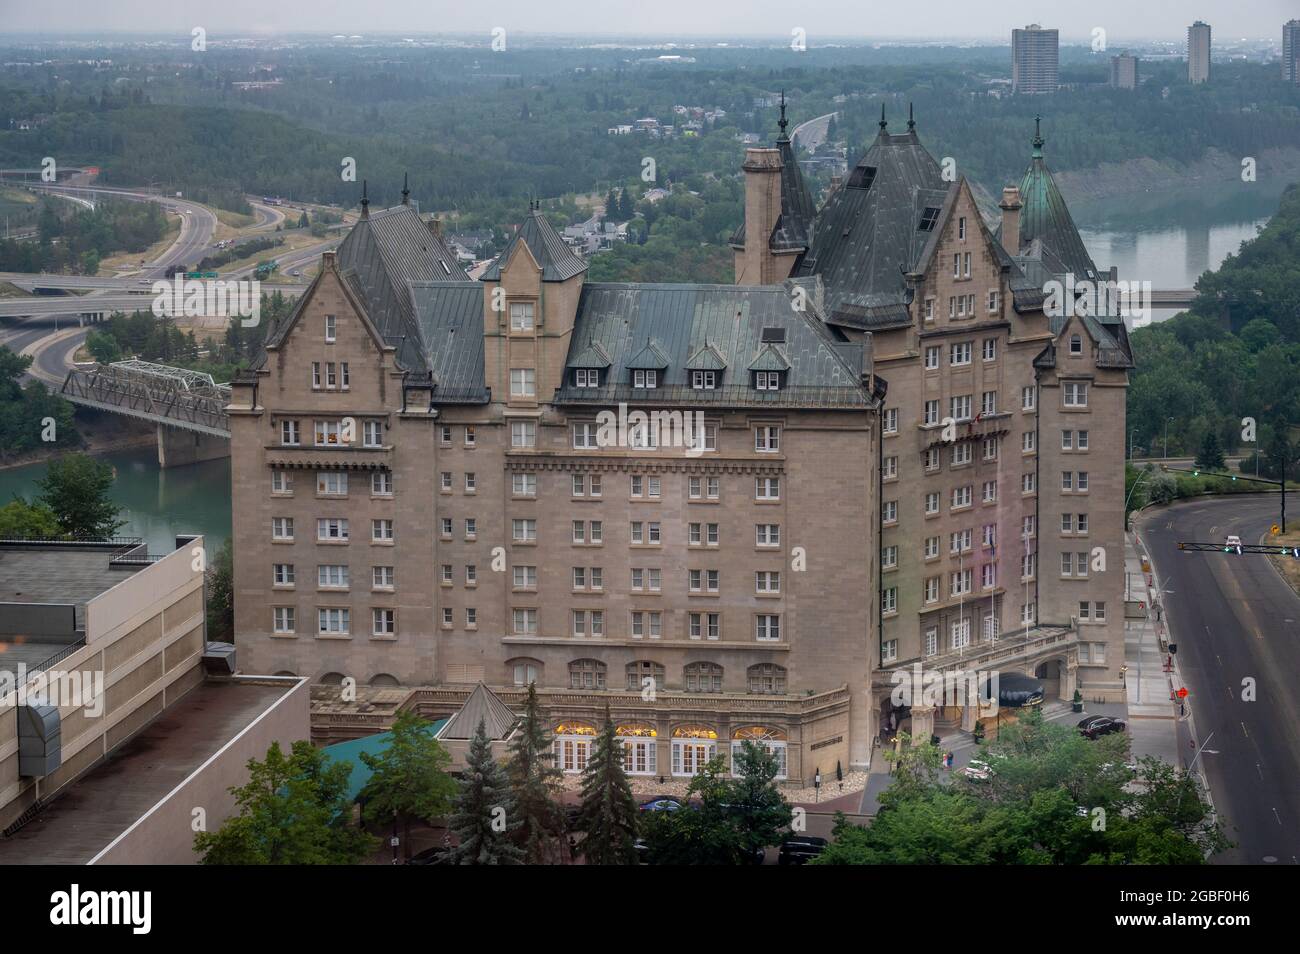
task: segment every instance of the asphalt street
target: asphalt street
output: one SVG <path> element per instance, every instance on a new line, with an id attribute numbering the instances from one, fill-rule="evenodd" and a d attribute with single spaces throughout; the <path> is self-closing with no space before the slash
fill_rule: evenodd
<path id="1" fill-rule="evenodd" d="M 1238 864 L 1300 863 L 1300 620 L 1300 599 L 1261 554 L 1179 551 L 1178 542 L 1222 543 L 1232 533 L 1247 543 L 1260 542 L 1280 516 L 1277 494 L 1198 499 L 1144 514 L 1135 525 L 1152 559 L 1183 682 L 1188 690 L 1196 744 L 1206 746 L 1200 758 L 1217 810 L 1236 846 L 1215 860 Z M 1294 506 L 1300 512 L 1300 495 L 1294 495 Z"/>

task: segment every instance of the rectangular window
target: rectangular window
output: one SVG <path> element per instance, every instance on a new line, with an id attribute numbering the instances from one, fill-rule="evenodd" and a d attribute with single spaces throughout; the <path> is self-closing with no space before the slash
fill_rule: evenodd
<path id="1" fill-rule="evenodd" d="M 779 524 L 760 524 L 756 526 L 756 546 L 765 547 L 776 547 L 780 545 L 780 528 Z"/>
<path id="2" fill-rule="evenodd" d="M 925 499 L 924 512 L 928 515 L 938 514 L 940 507 L 940 496 L 938 492 L 927 492 Z"/>
<path id="3" fill-rule="evenodd" d="M 1081 471 L 1077 473 L 1077 492 L 1087 492 L 1089 488 L 1089 473 L 1087 472 Z"/>
<path id="4" fill-rule="evenodd" d="M 898 458 L 895 456 L 889 456 L 882 459 L 882 479 L 887 480 L 896 479 L 898 474 Z"/>
<path id="5" fill-rule="evenodd" d="M 996 289 L 991 289 L 988 293 L 988 311 L 991 313 L 997 313 L 1000 309 L 1000 292 Z"/>
<path id="6" fill-rule="evenodd" d="M 981 411 L 982 415 L 987 416 L 996 414 L 998 409 L 997 395 L 997 391 L 984 391 L 982 395 Z"/>
<path id="7" fill-rule="evenodd" d="M 897 567 L 898 563 L 898 545 L 890 545 L 883 548 L 881 555 L 881 563 L 882 569 L 892 569 Z"/>
<path id="8" fill-rule="evenodd" d="M 536 421 L 519 421 L 511 421 L 511 448 L 533 448 L 536 444 Z"/>
<path id="9" fill-rule="evenodd" d="M 755 634 L 757 641 L 775 641 L 780 639 L 780 616 L 773 614 L 761 614 L 756 617 Z"/>
<path id="10" fill-rule="evenodd" d="M 757 390 L 764 391 L 775 391 L 780 390 L 780 372 L 774 371 L 759 371 L 755 373 L 755 385 Z"/>
<path id="11" fill-rule="evenodd" d="M 273 564 L 273 582 L 275 586 L 293 586 L 295 583 L 295 570 L 293 564 Z"/>
<path id="12" fill-rule="evenodd" d="M 347 472 L 317 472 L 317 494 L 331 496 L 347 496 Z"/>
<path id="13" fill-rule="evenodd" d="M 927 426 L 937 425 L 939 422 L 939 401 L 937 400 L 926 400 L 924 407 L 924 412 L 923 423 Z"/>
<path id="14" fill-rule="evenodd" d="M 898 430 L 899 413 L 897 408 L 887 408 L 884 413 L 884 420 L 882 429 L 884 434 L 896 434 Z"/>
<path id="15" fill-rule="evenodd" d="M 1084 451 L 1088 450 L 1089 444 L 1089 430 L 1081 430 L 1077 432 L 1077 449 L 1080 451 Z"/>
<path id="16" fill-rule="evenodd" d="M 715 389 L 717 379 L 716 372 L 711 370 L 696 370 L 692 371 L 691 380 L 693 389 Z"/>
<path id="17" fill-rule="evenodd" d="M 882 522 L 888 524 L 895 523 L 898 518 L 898 502 L 893 500 L 882 502 Z"/>
<path id="18" fill-rule="evenodd" d="M 640 389 L 653 389 L 657 387 L 657 379 L 658 371 L 653 369 L 645 370 L 634 370 L 633 375 L 633 387 Z"/>
<path id="19" fill-rule="evenodd" d="M 1027 411 L 1033 411 L 1036 405 L 1036 392 L 1034 386 L 1022 387 L 1022 410 Z"/>
<path id="20" fill-rule="evenodd" d="M 390 636 L 395 634 L 395 609 L 375 608 L 372 611 L 372 636 Z"/>
<path id="21" fill-rule="evenodd" d="M 535 474 L 527 473 L 514 473 L 512 476 L 512 492 L 513 496 L 535 497 L 537 492 L 537 479 Z"/>
<path id="22" fill-rule="evenodd" d="M 1063 386 L 1064 398 L 1064 406 L 1068 408 L 1077 408 L 1088 407 L 1088 384 L 1080 382 L 1068 382 Z"/>
<path id="23" fill-rule="evenodd" d="M 929 297 L 924 300 L 924 309 L 923 316 L 925 322 L 932 322 L 934 319 L 934 298 Z"/>
<path id="24" fill-rule="evenodd" d="M 950 344 L 950 365 L 955 366 L 965 366 L 971 364 L 972 358 L 972 342 L 962 342 Z"/>
<path id="25" fill-rule="evenodd" d="M 325 341 L 328 343 L 336 342 L 337 320 L 335 315 L 324 315 L 325 333 Z"/>
<path id="26" fill-rule="evenodd" d="M 997 485 L 996 481 L 991 480 L 983 482 L 982 489 L 982 501 L 987 504 L 997 502 Z"/>
<path id="27" fill-rule="evenodd" d="M 596 369 L 577 369 L 575 372 L 575 386 L 584 389 L 595 388 L 599 387 L 599 371 Z"/>
<path id="28" fill-rule="evenodd" d="M 390 589 L 394 588 L 395 570 L 393 566 L 378 566 L 372 566 L 372 588 L 379 589 Z"/>
<path id="29" fill-rule="evenodd" d="M 928 560 L 937 557 L 939 553 L 940 539 L 938 535 L 925 538 L 923 546 L 923 558 Z"/>
<path id="30" fill-rule="evenodd" d="M 363 446 L 368 447 L 378 447 L 382 446 L 382 422 L 378 421 L 365 421 L 363 427 Z"/>
<path id="31" fill-rule="evenodd" d="M 391 471 L 374 471 L 371 475 L 371 494 L 377 496 L 393 496 L 393 476 Z"/>
<path id="32" fill-rule="evenodd" d="M 584 422 L 572 424 L 572 445 L 574 449 L 594 449 L 598 447 L 598 425 L 594 422 Z"/>
<path id="33" fill-rule="evenodd" d="M 780 497 L 780 477 L 755 477 L 755 496 L 757 500 L 778 500 Z"/>
<path id="34" fill-rule="evenodd" d="M 538 611 L 534 608 L 515 608 L 512 612 L 512 632 L 516 635 L 537 635 Z"/>
<path id="35" fill-rule="evenodd" d="M 392 542 L 394 538 L 394 520 L 386 519 L 372 519 L 372 541 L 379 542 Z M 466 532 L 468 536 L 472 536 L 473 520 L 467 520 Z"/>
<path id="36" fill-rule="evenodd" d="M 1030 494 L 1035 492 L 1036 486 L 1036 477 L 1034 473 L 1027 473 L 1022 475 L 1022 494 Z"/>
<path id="37" fill-rule="evenodd" d="M 347 565 L 318 565 L 318 587 L 325 588 L 346 589 L 349 585 L 349 569 Z"/>
<path id="38" fill-rule="evenodd" d="M 350 610 L 346 608 L 318 608 L 318 632 L 323 635 L 348 635 L 350 631 Z"/>
<path id="39" fill-rule="evenodd" d="M 951 464 L 957 466 L 971 463 L 972 457 L 972 447 L 970 443 L 961 443 L 953 445 L 951 453 Z"/>
<path id="40" fill-rule="evenodd" d="M 1035 449 L 1035 432 L 1032 431 L 1022 432 L 1022 453 L 1032 453 Z"/>
<path id="41" fill-rule="evenodd" d="M 532 397 L 536 395 L 535 382 L 535 370 L 531 368 L 511 368 L 510 373 L 510 393 L 512 397 Z"/>
<path id="42" fill-rule="evenodd" d="M 349 539 L 349 520 L 340 518 L 319 518 L 317 522 L 317 539 L 321 541 L 345 541 Z"/>
<path id="43" fill-rule="evenodd" d="M 532 302 L 511 302 L 510 307 L 511 330 L 515 332 L 529 332 L 534 330 L 534 306 Z"/>
<path id="44" fill-rule="evenodd" d="M 537 523 L 535 519 L 513 518 L 512 523 L 512 538 L 514 542 L 536 542 L 537 536 Z"/>
<path id="45" fill-rule="evenodd" d="M 537 570 L 536 566 L 523 565 L 516 565 L 512 567 L 513 575 L 513 585 L 515 589 L 535 589 L 537 585 Z"/>
<path id="46" fill-rule="evenodd" d="M 316 446 L 336 445 L 340 443 L 340 423 L 336 421 L 318 421 L 314 422 L 314 440 Z"/>
<path id="47" fill-rule="evenodd" d="M 887 587 L 882 592 L 882 613 L 887 615 L 897 612 L 897 587 Z"/>
<path id="48" fill-rule="evenodd" d="M 273 632 L 280 634 L 291 634 L 295 632 L 296 611 L 294 607 L 273 607 Z"/>
<path id="49" fill-rule="evenodd" d="M 771 453 L 779 451 L 780 441 L 780 427 L 773 425 L 764 425 L 755 428 L 755 451 Z"/>
<path id="50" fill-rule="evenodd" d="M 997 338 L 988 338 L 983 340 L 982 347 L 982 361 L 989 362 L 996 360 L 997 354 Z"/>
<path id="51" fill-rule="evenodd" d="M 778 594 L 780 591 L 780 573 L 775 571 L 757 571 L 755 575 L 756 583 L 756 593 L 763 594 Z"/>
<path id="52" fill-rule="evenodd" d="M 925 350 L 924 363 L 925 370 L 937 370 L 940 365 L 940 350 L 938 346 L 927 346 Z"/>
<path id="53" fill-rule="evenodd" d="M 279 494 L 292 494 L 293 490 L 293 481 L 291 473 L 281 469 L 273 469 L 271 473 L 271 487 L 272 493 Z"/>
<path id="54" fill-rule="evenodd" d="M 954 396 L 949 399 L 950 408 L 949 412 L 951 417 L 957 422 L 964 422 L 970 420 L 971 416 L 972 402 L 972 395 L 960 395 Z"/>

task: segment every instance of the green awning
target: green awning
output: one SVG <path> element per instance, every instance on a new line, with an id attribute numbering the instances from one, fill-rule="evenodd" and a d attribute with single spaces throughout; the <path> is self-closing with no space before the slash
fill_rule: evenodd
<path id="1" fill-rule="evenodd" d="M 392 732 L 384 732 L 327 746 L 322 749 L 327 758 L 327 762 L 349 762 L 353 765 L 348 784 L 348 796 L 351 801 L 355 801 L 373 773 L 360 758 L 361 754 L 366 753 L 377 756 L 389 747 Z M 443 719 L 434 722 L 424 731 L 433 738 L 448 720 Z"/>

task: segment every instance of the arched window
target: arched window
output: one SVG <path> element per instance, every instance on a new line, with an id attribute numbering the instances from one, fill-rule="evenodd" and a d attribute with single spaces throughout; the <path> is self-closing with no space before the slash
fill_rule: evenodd
<path id="1" fill-rule="evenodd" d="M 653 685 L 656 691 L 661 691 L 664 687 L 664 666 L 651 661 L 641 660 L 627 664 L 626 668 L 627 686 L 628 690 L 640 692 L 651 684 L 646 681 L 653 678 Z"/>
<path id="2" fill-rule="evenodd" d="M 391 688 L 400 686 L 399 682 L 392 674 L 382 673 L 373 676 L 369 681 L 369 685 L 373 687 L 378 687 Z"/>
<path id="3" fill-rule="evenodd" d="M 629 723 L 616 726 L 616 735 L 623 746 L 625 771 L 632 775 L 654 775 L 657 771 L 657 730 L 649 724 Z"/>
<path id="4" fill-rule="evenodd" d="M 685 678 L 685 689 L 689 692 L 712 693 L 719 693 L 723 691 L 723 666 L 710 662 L 695 662 L 685 666 L 684 674 Z"/>
<path id="5" fill-rule="evenodd" d="M 602 690 L 606 688 L 606 678 L 607 668 L 604 663 L 594 659 L 580 659 L 572 661 L 569 665 L 570 689 L 593 689 Z"/>
<path id="6" fill-rule="evenodd" d="M 522 687 L 539 682 L 542 665 L 541 661 L 530 658 L 522 657 L 508 660 L 506 664 L 507 675 L 512 685 Z"/>
<path id="7" fill-rule="evenodd" d="M 585 769 L 590 753 L 593 740 L 597 733 L 593 725 L 579 721 L 560 722 L 555 726 L 553 746 L 556 766 L 566 773 L 580 773 Z"/>
<path id="8" fill-rule="evenodd" d="M 697 725 L 684 725 L 674 729 L 672 735 L 672 775 L 677 776 L 695 776 L 716 754 L 718 733 L 710 727 Z"/>
<path id="9" fill-rule="evenodd" d="M 737 776 L 737 757 L 741 750 L 745 741 L 749 741 L 761 747 L 776 758 L 778 765 L 777 779 L 787 778 L 787 736 L 784 730 L 761 725 L 752 725 L 739 727 L 734 731 L 731 744 L 732 774 Z"/>
<path id="10" fill-rule="evenodd" d="M 786 693 L 787 675 L 785 668 L 775 664 L 758 664 L 748 668 L 748 692 L 758 694 L 782 694 Z"/>

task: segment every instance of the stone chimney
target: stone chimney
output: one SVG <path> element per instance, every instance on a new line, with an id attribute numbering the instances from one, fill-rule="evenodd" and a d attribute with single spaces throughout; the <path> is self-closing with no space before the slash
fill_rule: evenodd
<path id="1" fill-rule="evenodd" d="M 1022 203 L 1018 187 L 1011 185 L 1004 188 L 999 206 L 1002 211 L 1001 228 L 1001 239 L 1004 250 L 1010 255 L 1018 255 L 1020 248 L 1020 212 L 1022 208 Z"/>
<path id="2" fill-rule="evenodd" d="M 434 217 L 427 220 L 427 228 L 432 235 L 438 238 L 442 238 L 442 224 L 440 218 Z"/>
<path id="3" fill-rule="evenodd" d="M 776 283 L 787 277 L 779 272 L 775 258 L 770 249 L 769 240 L 781 213 L 781 179 L 782 161 L 779 149 L 754 147 L 747 149 L 743 169 L 745 176 L 745 244 L 736 261 L 736 283 L 747 285 L 763 285 Z"/>

